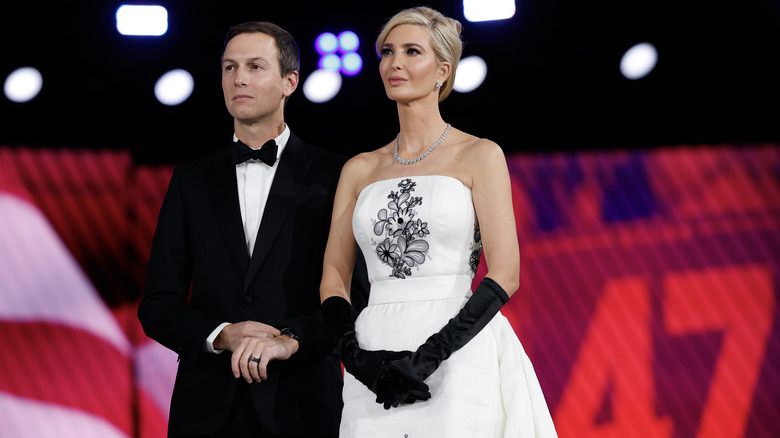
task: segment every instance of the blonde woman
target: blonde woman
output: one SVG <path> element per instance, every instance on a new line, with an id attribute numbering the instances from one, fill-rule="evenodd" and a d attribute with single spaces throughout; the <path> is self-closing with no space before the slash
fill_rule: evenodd
<path id="1" fill-rule="evenodd" d="M 380 74 L 388 97 L 397 103 L 400 132 L 392 142 L 376 150 L 358 155 L 345 164 L 338 186 L 325 258 L 321 294 L 325 318 L 339 342 L 339 351 L 346 370 L 343 393 L 344 405 L 340 437 L 556 437 L 547 405 L 532 366 L 512 328 L 499 310 L 519 286 L 519 253 L 507 165 L 501 148 L 496 143 L 467 134 L 443 121 L 438 104 L 450 93 L 462 48 L 460 23 L 426 7 L 404 10 L 391 18 L 382 30 L 375 45 L 380 58 Z M 364 253 L 372 286 L 368 305 L 355 322 L 349 300 L 350 280 L 358 247 Z M 471 287 L 481 250 L 489 267 L 487 275 L 472 294 Z"/>

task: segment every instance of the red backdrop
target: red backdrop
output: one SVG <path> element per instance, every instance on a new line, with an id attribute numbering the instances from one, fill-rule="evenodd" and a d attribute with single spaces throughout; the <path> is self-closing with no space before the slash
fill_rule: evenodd
<path id="1" fill-rule="evenodd" d="M 521 252 L 521 287 L 504 310 L 532 359 L 561 437 L 772 437 L 780 435 L 780 329 L 777 318 L 780 268 L 780 147 L 774 145 L 676 147 L 639 151 L 587 152 L 508 156 Z M 0 430 L 15 437 L 81 436 L 163 438 L 176 357 L 142 334 L 135 313 L 156 218 L 172 168 L 135 166 L 127 152 L 0 148 L 0 337 L 5 345 L 0 383 Z"/>

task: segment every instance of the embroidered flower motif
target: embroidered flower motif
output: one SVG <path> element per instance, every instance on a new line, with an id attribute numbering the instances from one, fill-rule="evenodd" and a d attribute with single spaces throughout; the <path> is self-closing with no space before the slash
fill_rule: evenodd
<path id="1" fill-rule="evenodd" d="M 421 238 L 425 236 L 426 235 L 430 234 L 429 230 L 427 228 L 428 224 L 427 222 L 423 222 L 419 219 L 418 218 L 416 225 L 416 231 L 417 237 Z"/>
<path id="2" fill-rule="evenodd" d="M 480 260 L 480 254 L 482 246 L 480 229 L 479 228 L 479 224 L 475 222 L 474 240 L 472 246 L 473 250 L 472 251 L 469 258 L 469 265 L 472 273 L 476 273 Z"/>
<path id="3" fill-rule="evenodd" d="M 378 256 L 384 263 L 392 265 L 394 260 L 396 260 L 401 256 L 398 252 L 398 245 L 391 243 L 389 238 L 386 238 L 383 242 L 378 245 L 376 251 Z"/>
<path id="4" fill-rule="evenodd" d="M 389 265 L 392 269 L 390 276 L 402 279 L 412 275 L 412 267 L 421 265 L 425 262 L 429 244 L 422 238 L 429 234 L 428 224 L 416 217 L 416 212 L 414 208 L 422 203 L 422 198 L 410 196 L 415 189 L 416 184 L 409 177 L 400 181 L 398 185 L 399 191 L 392 191 L 388 197 L 387 209 L 383 208 L 378 212 L 377 217 L 373 224 L 374 233 L 378 236 L 385 236 L 384 240 L 376 246 L 376 254 L 382 263 Z"/>

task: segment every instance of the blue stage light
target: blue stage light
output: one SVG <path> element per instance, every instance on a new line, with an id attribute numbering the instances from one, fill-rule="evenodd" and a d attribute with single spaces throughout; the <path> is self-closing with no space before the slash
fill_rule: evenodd
<path id="1" fill-rule="evenodd" d="M 330 71 L 338 71 L 341 67 L 341 60 L 339 56 L 334 53 L 330 53 L 325 55 L 321 57 L 318 63 L 319 69 Z"/>
<path id="2" fill-rule="evenodd" d="M 341 73 L 351 76 L 355 75 L 361 71 L 362 67 L 362 58 L 358 54 L 354 52 L 350 52 L 342 56 L 341 61 Z"/>
<path id="3" fill-rule="evenodd" d="M 326 32 L 321 34 L 316 38 L 315 43 L 315 47 L 317 51 L 320 55 L 325 55 L 329 54 L 334 53 L 338 50 L 339 44 L 338 39 L 334 33 Z"/>
<path id="4" fill-rule="evenodd" d="M 351 31 L 342 31 L 338 36 L 338 41 L 340 50 L 344 53 L 356 52 L 359 46 L 359 40 L 358 35 Z"/>
<path id="5" fill-rule="evenodd" d="M 359 45 L 359 39 L 355 32 L 349 31 L 342 31 L 337 37 L 334 33 L 328 32 L 321 33 L 315 40 L 314 45 L 320 56 L 318 63 L 318 70 L 312 73 L 304 82 L 304 94 L 312 102 L 321 103 L 331 100 L 339 91 L 341 87 L 341 75 L 353 76 L 359 73 L 362 68 L 362 59 L 357 52 Z"/>

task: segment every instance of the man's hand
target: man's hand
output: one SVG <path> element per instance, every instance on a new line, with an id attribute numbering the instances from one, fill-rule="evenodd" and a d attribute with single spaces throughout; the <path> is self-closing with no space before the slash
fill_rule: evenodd
<path id="1" fill-rule="evenodd" d="M 251 321 L 246 321 L 225 326 L 213 342 L 213 345 L 216 350 L 226 350 L 234 352 L 245 339 L 260 338 L 268 338 L 280 335 L 280 331 L 274 327 L 259 322 Z"/>
<path id="2" fill-rule="evenodd" d="M 252 321 L 247 321 L 239 323 L 232 324 L 225 327 L 218 336 L 214 343 L 215 348 L 232 351 L 231 366 L 235 378 L 243 377 L 249 384 L 253 381 L 262 381 L 267 379 L 267 364 L 273 360 L 285 360 L 291 357 L 298 349 L 298 341 L 293 339 L 289 336 L 280 336 L 280 331 L 272 326 Z"/>
<path id="3" fill-rule="evenodd" d="M 272 337 L 248 338 L 233 352 L 231 360 L 232 369 L 233 373 L 236 378 L 243 377 L 249 384 L 253 381 L 261 382 L 268 378 L 267 371 L 268 363 L 273 360 L 285 360 L 290 358 L 298 349 L 298 341 L 286 335 Z"/>

